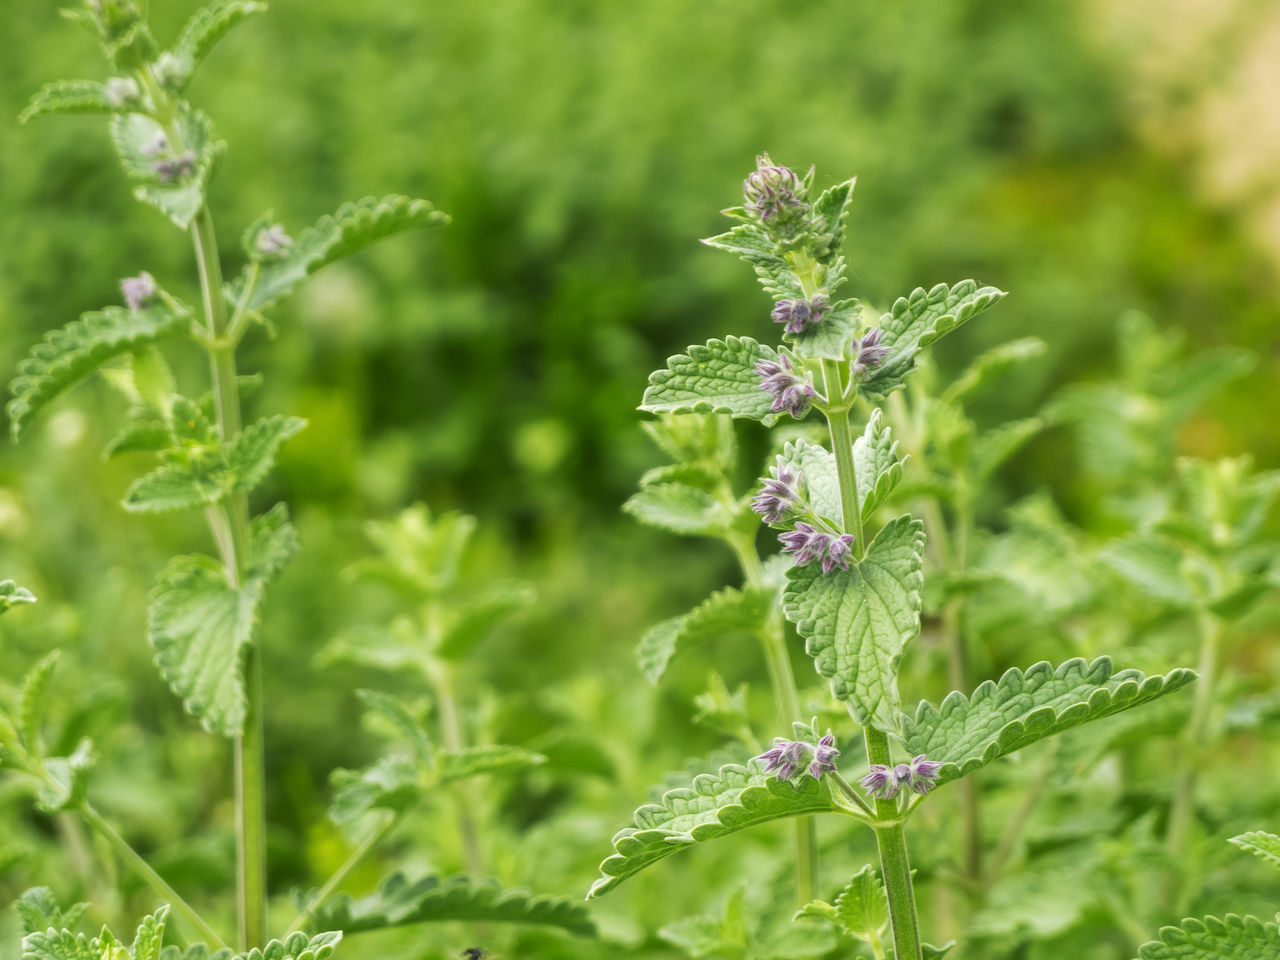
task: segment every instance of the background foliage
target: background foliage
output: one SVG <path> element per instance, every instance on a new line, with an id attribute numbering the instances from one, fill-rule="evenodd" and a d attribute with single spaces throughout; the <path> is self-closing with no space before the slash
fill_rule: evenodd
<path id="1" fill-rule="evenodd" d="M 469 724 L 492 741 L 517 743 L 548 756 L 546 766 L 491 785 L 480 800 L 488 871 L 539 892 L 584 892 L 612 834 L 650 784 L 724 742 L 714 729 L 688 720 L 710 659 L 695 651 L 659 691 L 641 680 L 632 649 L 643 630 L 734 579 L 729 553 L 641 527 L 618 511 L 642 472 L 660 461 L 634 414 L 647 373 L 678 348 L 733 329 L 771 336 L 768 314 L 733 260 L 701 247 L 760 149 L 787 163 L 816 162 L 822 185 L 847 170 L 859 174 L 847 241 L 853 292 L 873 305 L 939 277 L 981 276 L 1013 295 L 936 352 L 942 382 L 985 347 L 1032 333 L 1048 343 L 1045 354 L 966 409 L 981 425 L 1033 414 L 1065 384 L 1129 377 L 1128 423 L 1159 448 L 1125 482 L 1156 481 L 1174 452 L 1213 457 L 1250 451 L 1263 469 L 1280 459 L 1280 440 L 1263 412 L 1277 405 L 1275 266 L 1232 211 L 1205 200 L 1188 155 L 1153 147 L 1132 104 L 1130 65 L 1093 37 L 1086 8 L 1046 0 L 998 10 L 975 0 L 934 0 L 912 5 L 654 0 L 641 4 L 501 0 L 476 5 L 275 0 L 270 13 L 226 40 L 191 90 L 232 146 L 210 196 L 224 223 L 248 223 L 268 204 L 291 230 L 361 193 L 425 195 L 454 218 L 449 228 L 400 239 L 329 272 L 278 312 L 278 338 L 249 359 L 272 374 L 249 408 L 288 409 L 310 420 L 261 496 L 290 502 L 304 546 L 265 609 L 273 877 L 280 891 L 313 885 L 346 855 L 342 838 L 324 818 L 329 768 L 364 766 L 378 741 L 360 728 L 354 687 L 390 687 L 410 700 L 423 694 L 417 674 L 353 667 L 322 655 L 329 640 L 400 613 L 395 595 L 339 574 L 373 549 L 361 526 L 419 500 L 481 518 L 466 576 L 531 582 L 539 599 L 520 621 L 483 641 L 459 677 Z M 0 622 L 0 663 L 9 684 L 54 645 L 66 649 L 53 687 L 64 745 L 92 730 L 102 757 L 96 798 L 174 883 L 201 900 L 227 885 L 232 867 L 225 745 L 200 734 L 148 663 L 144 593 L 167 556 L 202 544 L 198 518 L 127 518 L 118 503 L 138 465 L 98 456 L 120 421 L 107 384 L 95 379 L 0 457 L 0 570 L 41 597 L 40 617 L 19 609 Z M 30 341 L 115 296 L 116 280 L 143 267 L 164 280 L 189 273 L 187 245 L 164 242 L 156 214 L 135 204 L 108 151 L 104 124 L 91 118 L 5 127 L 0 143 L 0 368 L 11 371 Z M 592 908 L 618 954 L 686 956 L 658 927 L 725 903 L 725 876 L 775 873 L 785 833 L 766 831 L 752 847 L 687 854 Z M 104 905 L 101 921 L 135 917 L 154 906 L 130 876 L 104 874 L 78 827 L 0 793 L 0 900 L 40 881 Z M 1002 531 L 1028 518 L 1005 509 L 1033 493 L 1077 523 L 1082 542 L 1126 533 L 1114 479 L 1097 470 L 1066 424 L 1044 431 L 1003 469 L 977 509 L 982 525 Z M 1078 956 L 1082 925 L 1097 924 L 1092 956 L 1117 957 L 1139 940 L 1083 898 L 1076 909 L 1056 892 L 1083 868 L 1046 859 L 1041 902 L 1032 886 L 994 892 L 990 956 L 1010 956 L 1029 929 L 1047 938 L 1031 956 Z M 13 118 L 45 79 L 84 75 L 96 52 L 46 4 L 17 4 L 6 10 L 0 117 Z M 1221 763 L 1276 768 L 1275 611 L 1264 604 L 1229 655 L 1240 699 Z M 1183 420 L 1147 414 L 1174 359 L 1226 344 L 1253 349 L 1262 362 Z M 1189 913 L 1252 909 L 1263 867 L 1221 844 L 1191 867 L 1210 879 Z M 1194 663 L 1194 643 L 1176 617 L 1131 599 L 1131 664 Z M 443 805 L 397 833 L 399 863 L 449 873 L 463 866 L 450 810 Z M 1080 651 L 1055 630 L 1026 631 L 1017 623 L 982 648 L 983 676 Z M 1280 789 L 1255 779 L 1245 789 L 1214 778 L 1223 838 L 1280 821 Z M 474 931 L 430 926 L 343 944 L 347 954 L 457 955 Z M 1114 345 L 1132 310 L 1185 337 L 1184 349 L 1121 365 Z M 600 945 L 530 930 L 490 932 L 502 956 L 599 956 Z M 729 688 L 749 680 L 757 716 L 770 716 L 760 659 L 716 641 Z M 1159 768 L 1109 808 L 1131 825 L 1160 815 Z M 824 832 L 824 874 L 833 891 L 868 854 Z M 1048 854 L 1074 829 L 1064 798 L 1039 812 L 1031 834 Z M 908 679 L 914 697 L 935 697 L 946 689 L 940 655 Z M 193 4 L 153 0 L 157 35 L 171 37 Z M 744 484 L 765 451 L 761 433 L 742 427 Z M 1121 831 L 1110 875 L 1136 870 L 1132 834 Z M 352 883 L 366 893 L 386 871 L 371 863 Z M 925 902 L 925 923 L 936 923 L 947 905 Z M 947 817 L 937 816 L 939 844 L 953 842 Z M 16 947 L 11 922 L 0 955 Z"/>

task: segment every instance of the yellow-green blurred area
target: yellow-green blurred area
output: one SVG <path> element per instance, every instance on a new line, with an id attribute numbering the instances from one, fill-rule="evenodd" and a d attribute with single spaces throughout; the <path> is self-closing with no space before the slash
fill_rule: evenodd
<path id="1" fill-rule="evenodd" d="M 397 193 L 427 198 L 453 218 L 448 227 L 399 237 L 324 271 L 271 315 L 275 334 L 251 333 L 240 364 L 265 380 L 247 400 L 248 416 L 291 413 L 308 419 L 254 504 L 289 503 L 303 546 L 263 608 L 272 881 L 278 923 L 293 915 L 290 889 L 316 887 L 347 854 L 347 839 L 324 818 L 330 768 L 370 763 L 379 741 L 361 728 L 355 687 L 380 687 L 420 699 L 412 678 L 316 658 L 335 636 L 397 614 L 395 600 L 342 574 L 372 549 L 361 528 L 419 501 L 479 518 L 469 579 L 518 578 L 538 591 L 533 610 L 480 645 L 458 678 L 465 721 L 484 736 L 545 750 L 556 768 L 483 789 L 487 872 L 540 893 L 584 894 L 613 834 L 667 771 L 716 751 L 723 738 L 690 720 L 712 664 L 732 687 L 747 680 L 762 732 L 770 711 L 764 666 L 755 647 L 727 641 L 693 653 L 659 689 L 643 681 L 632 651 L 641 632 L 740 577 L 724 547 L 643 528 L 619 511 L 643 472 L 660 461 L 635 412 L 649 372 L 687 345 L 730 333 L 775 339 L 768 302 L 745 265 L 696 241 L 720 231 L 758 152 L 800 169 L 816 163 L 818 186 L 859 177 L 848 225 L 849 293 L 880 311 L 913 288 L 972 277 L 1010 292 L 1005 302 L 933 349 L 943 380 L 981 351 L 1011 338 L 1040 336 L 1049 349 L 986 396 L 974 412 L 983 424 L 1032 415 L 1069 383 L 1120 378 L 1120 318 L 1135 311 L 1181 342 L 1167 362 L 1228 344 L 1255 352 L 1254 368 L 1205 400 L 1166 440 L 1174 452 L 1210 458 L 1251 453 L 1262 469 L 1280 460 L 1277 299 L 1280 16 L 1274 3 L 1026 3 L 503 0 L 277 0 L 222 41 L 188 91 L 229 145 L 209 192 L 228 275 L 238 270 L 239 233 L 269 208 L 293 235 L 346 200 Z M 126 516 L 119 498 L 149 460 L 100 456 L 125 414 L 120 398 L 96 376 L 44 414 L 21 444 L 0 448 L 0 569 L 41 598 L 0 621 L 0 674 L 10 685 L 49 648 L 64 650 L 53 688 L 60 743 L 92 733 L 100 759 L 92 796 L 173 884 L 228 924 L 234 869 L 229 745 L 198 730 L 154 670 L 146 637 L 146 592 L 171 555 L 211 549 L 200 515 Z M 199 302 L 189 238 L 131 196 L 100 117 L 15 119 L 32 92 L 51 79 L 108 76 L 92 37 L 59 17 L 54 3 L 12 1 L 0 10 L 0 363 L 6 379 L 43 332 L 119 299 L 118 280 L 144 269 L 186 302 Z M 741 877 L 786 878 L 789 836 L 778 830 L 771 846 L 707 847 L 655 867 L 598 904 L 605 943 L 484 929 L 498 957 L 685 956 L 653 931 L 719 901 Z M 0 878 L 0 900 L 38 882 L 98 904 L 90 918 L 119 924 L 154 905 L 148 892 L 72 821 L 42 816 L 0 780 L 0 851 L 18 851 Z M 1046 490 L 1071 520 L 1098 537 L 1121 531 L 1065 426 L 1047 430 L 1006 466 L 980 501 L 982 524 L 999 530 L 1013 501 Z M 366 893 L 395 865 L 416 874 L 463 869 L 451 805 L 441 801 L 354 876 L 349 890 Z M 447 924 L 349 944 L 342 956 L 455 957 L 476 931 Z M 835 827 L 822 834 L 829 895 L 872 850 Z M 944 670 L 926 641 L 904 699 L 942 695 Z M 192 0 L 151 0 L 150 20 L 163 45 L 196 7 Z M 1028 635 L 1023 648 L 988 654 L 992 673 L 1061 654 Z M 1123 934 L 1103 933 L 1087 950 L 990 956 L 1125 957 Z M 744 490 L 769 446 L 764 430 L 741 425 Z M 188 392 L 208 389 L 203 357 L 170 351 Z M 1261 642 L 1236 667 L 1263 674 L 1276 664 Z M 816 702 L 824 690 L 796 643 L 794 664 Z M 1224 891 L 1266 879 L 1244 863 Z M 1129 638 L 1119 634 L 1096 648 L 1123 660 Z M 1243 733 L 1237 756 L 1275 756 Z M 1280 793 L 1254 815 L 1275 830 Z M 1267 912 L 1263 904 L 1208 901 L 1202 907 Z"/>

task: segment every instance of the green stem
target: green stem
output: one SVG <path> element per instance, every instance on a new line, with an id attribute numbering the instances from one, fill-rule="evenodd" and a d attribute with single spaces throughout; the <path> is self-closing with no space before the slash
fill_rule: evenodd
<path id="1" fill-rule="evenodd" d="M 212 950 L 219 950 L 228 946 L 213 929 L 133 848 L 89 803 L 85 802 L 80 806 L 79 811 L 89 825 L 103 837 L 112 846 L 125 862 L 147 882 L 160 897 L 166 901 L 196 929 Z"/>
<path id="2" fill-rule="evenodd" d="M 1170 815 L 1166 840 L 1168 851 L 1175 856 L 1181 853 L 1186 841 L 1194 805 L 1196 788 L 1203 748 L 1207 741 L 1216 685 L 1218 665 L 1218 648 L 1221 636 L 1221 621 L 1211 614 L 1205 613 L 1199 618 L 1202 640 L 1198 669 L 1199 677 L 1191 717 L 1184 733 L 1183 749 L 1179 751 L 1180 773 Z"/>
<path id="3" fill-rule="evenodd" d="M 439 708 L 442 741 L 446 749 L 453 751 L 463 750 L 464 744 L 459 713 L 453 685 L 453 674 L 451 665 L 436 660 L 429 671 L 435 691 Z M 484 872 L 484 861 L 479 842 L 477 825 L 473 813 L 475 805 L 471 791 L 463 783 L 455 783 L 449 789 L 455 805 L 458 830 L 468 875 L 479 878 Z"/>
<path id="4" fill-rule="evenodd" d="M 402 820 L 406 811 L 401 811 L 386 819 L 384 823 L 372 831 L 356 846 L 348 857 L 292 921 L 286 932 L 305 931 L 317 908 L 338 890 L 341 885 L 354 870 L 398 825 Z"/>
<path id="5" fill-rule="evenodd" d="M 791 722 L 802 720 L 798 689 L 786 644 L 785 631 L 780 609 L 774 604 L 762 629 L 758 631 L 772 686 L 780 726 L 783 733 L 789 732 Z M 816 825 L 812 817 L 796 819 L 794 827 L 797 873 L 797 900 L 802 907 L 815 898 L 818 885 L 818 862 Z M 759 589 L 764 588 L 763 567 L 753 539 L 736 534 L 729 537 L 729 543 L 739 561 L 747 585 Z"/>
<path id="6" fill-rule="evenodd" d="M 865 539 L 859 498 L 857 490 L 856 469 L 853 457 L 853 438 L 847 409 L 832 409 L 827 414 L 830 435 L 841 489 L 843 517 L 845 532 L 854 534 L 855 555 L 859 561 L 865 554 Z M 840 396 L 843 392 L 839 367 L 836 361 L 823 358 L 822 365 L 827 396 Z"/>

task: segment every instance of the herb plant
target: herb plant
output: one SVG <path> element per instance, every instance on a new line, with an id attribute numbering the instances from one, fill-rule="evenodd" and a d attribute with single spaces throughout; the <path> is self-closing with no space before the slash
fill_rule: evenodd
<path id="1" fill-rule="evenodd" d="M 1107 656 L 1013 669 L 966 694 L 964 670 L 951 669 L 959 689 L 906 713 L 898 687 L 902 657 L 920 632 L 927 524 L 907 514 L 881 519 L 891 493 L 911 475 L 887 422 L 884 407 L 909 382 L 925 348 L 1001 300 L 1002 291 L 970 281 L 915 290 L 872 323 L 857 300 L 838 296 L 848 269 L 841 252 L 852 179 L 815 194 L 813 170 L 802 176 L 764 156 L 744 182 L 744 205 L 724 211 L 737 225 L 706 243 L 738 254 L 751 264 L 769 297 L 785 344 L 776 348 L 739 335 L 689 348 L 652 376 L 640 409 L 662 415 L 726 414 L 771 426 L 817 412 L 825 419 L 830 448 L 802 437 L 786 442 L 748 505 L 726 489 L 721 469 L 727 426 L 715 416 L 683 431 L 666 418 L 651 429 L 679 461 L 651 477 L 629 508 L 643 518 L 683 532 L 710 533 L 737 545 L 745 569 L 763 569 L 749 532 L 748 508 L 776 532 L 789 567 L 780 594 L 767 598 L 795 625 L 816 668 L 860 730 L 867 766 L 853 762 L 848 738 L 792 714 L 792 730 L 752 759 L 707 772 L 636 811 L 634 826 L 618 833 L 590 895 L 601 895 L 647 866 L 692 845 L 777 819 L 832 814 L 858 821 L 875 832 L 880 875 L 859 871 L 833 905 L 817 901 L 801 910 L 869 943 L 876 957 L 921 958 L 946 951 L 923 943 L 905 828 L 935 790 L 1041 739 L 1154 700 L 1192 683 L 1196 673 L 1180 667 L 1160 676 L 1115 669 Z M 963 428 L 956 432 L 954 493 L 960 525 L 995 463 L 1038 425 L 1012 426 L 984 444 L 969 444 Z M 641 653 L 655 674 L 704 608 L 647 635 Z M 788 706 L 780 669 L 771 668 L 778 700 Z M 964 379 L 952 389 L 953 407 L 968 387 Z M 767 590 L 764 573 L 747 585 Z M 1033 348 L 1006 348 L 1006 358 Z"/>
<path id="2" fill-rule="evenodd" d="M 96 34 L 115 75 L 104 82 L 81 80 L 50 83 L 33 98 L 23 120 L 55 113 L 106 113 L 117 156 L 139 199 L 192 241 L 200 304 L 192 308 L 173 291 L 183 285 L 142 271 L 120 283 L 124 306 L 107 306 L 47 335 L 19 367 L 7 408 L 15 440 L 50 402 L 91 372 L 100 371 L 128 401 L 127 420 L 106 455 L 154 453 L 160 464 L 133 482 L 122 499 L 126 510 L 147 515 L 192 509 L 202 512 L 216 553 L 178 556 L 160 573 L 150 599 L 148 636 L 160 672 L 191 715 L 211 734 L 231 740 L 235 766 L 237 935 L 231 937 L 169 884 L 90 801 L 94 750 L 87 738 L 66 755 L 49 755 L 41 730 L 56 653 L 43 659 L 22 683 L 14 710 L 0 712 L 0 764 L 29 786 L 41 811 L 79 815 L 166 904 L 143 921 L 130 948 L 105 929 L 93 940 L 73 931 L 83 908 L 60 909 L 43 887 L 23 896 L 24 955 L 32 960 L 169 957 L 179 944 L 191 958 L 235 954 L 255 960 L 325 960 L 345 933 L 449 919 L 541 923 L 591 935 L 593 927 L 579 903 L 500 890 L 487 879 L 393 874 L 373 896 L 354 902 L 338 892 L 351 870 L 431 792 L 489 772 L 527 767 L 543 758 L 511 746 L 465 746 L 459 736 L 446 672 L 496 618 L 525 599 L 523 593 L 464 606 L 445 602 L 472 521 L 455 515 L 431 522 L 423 509 L 374 530 L 385 553 L 381 572 L 400 583 L 422 612 L 423 660 L 440 702 L 441 747 L 413 709 L 383 692 L 364 692 L 367 708 L 391 726 L 403 748 L 364 771 L 337 773 L 332 818 L 353 830 L 354 848 L 345 864 L 317 892 L 300 896 L 300 912 L 281 940 L 273 940 L 267 871 L 263 673 L 265 643 L 256 626 L 268 589 L 298 547 L 284 504 L 261 508 L 250 504 L 284 443 L 307 425 L 297 417 L 269 415 L 245 424 L 241 404 L 258 380 L 239 375 L 236 351 L 255 330 L 271 330 L 266 314 L 318 269 L 390 235 L 443 224 L 449 219 L 426 201 L 394 196 L 347 204 L 294 237 L 266 213 L 242 234 L 243 270 L 226 281 L 207 193 L 224 150 L 210 119 L 183 96 L 194 73 L 227 30 L 266 7 L 255 0 L 219 0 L 195 13 L 168 50 L 160 48 L 134 0 L 86 0 L 67 16 Z M 195 349 L 208 360 L 209 384 L 178 384 L 165 353 Z M 0 611 L 35 598 L 7 580 L 0 587 Z M 471 855 L 467 863 L 477 874 L 484 866 Z"/>

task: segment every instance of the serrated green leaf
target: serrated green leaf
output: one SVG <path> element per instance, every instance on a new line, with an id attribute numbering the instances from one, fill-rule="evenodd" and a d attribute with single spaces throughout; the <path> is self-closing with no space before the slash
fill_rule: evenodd
<path id="1" fill-rule="evenodd" d="M 289 296 L 306 277 L 328 264 L 364 249 L 379 240 L 399 233 L 449 222 L 449 216 L 435 209 L 429 201 L 392 195 L 379 199 L 371 197 L 341 206 L 334 214 L 322 217 L 316 224 L 301 233 L 283 256 L 262 264 L 248 307 L 253 310 L 262 310 Z M 234 303 L 240 301 L 245 280 L 242 276 L 228 287 L 228 298 Z"/>
<path id="2" fill-rule="evenodd" d="M 165 77 L 167 83 L 179 91 L 185 88 L 195 71 L 218 41 L 235 25 L 253 14 L 267 11 L 267 4 L 250 0 L 218 0 L 194 13 L 182 29 L 170 53 L 174 60 L 175 66 Z"/>
<path id="3" fill-rule="evenodd" d="M 434 748 L 425 729 L 406 704 L 399 699 L 383 692 L 372 690 L 358 690 L 357 695 L 368 710 L 386 719 L 399 732 L 410 747 L 414 757 L 420 767 L 424 769 L 430 768 L 434 763 Z"/>
<path id="4" fill-rule="evenodd" d="M 845 227 L 849 204 L 856 184 L 856 177 L 830 187 L 812 203 L 811 214 L 814 232 L 830 237 L 829 249 L 825 251 L 816 251 L 817 258 L 824 261 L 826 257 L 839 254 L 844 243 Z"/>
<path id="5" fill-rule="evenodd" d="M 206 114 L 181 100 L 174 115 L 173 125 L 181 140 L 173 143 L 158 122 L 143 114 L 133 113 L 115 116 L 111 125 L 112 140 L 127 175 L 137 183 L 134 192 L 136 198 L 157 208 L 182 230 L 188 229 L 203 206 L 207 184 L 225 145 L 216 139 L 212 122 Z M 157 163 L 169 159 L 168 153 L 178 156 L 188 151 L 195 157 L 191 174 L 166 182 L 157 171 Z M 169 149 L 157 151 L 157 144 L 167 144 Z"/>
<path id="6" fill-rule="evenodd" d="M 83 80 L 62 80 L 46 84 L 35 94 L 18 118 L 20 123 L 25 123 L 37 116 L 56 113 L 91 113 L 108 114 L 126 112 L 131 108 L 122 102 L 116 102 L 109 96 L 106 86 L 99 82 Z"/>
<path id="7" fill-rule="evenodd" d="M 754 632 L 762 626 L 773 603 L 773 592 L 748 587 L 743 590 L 728 588 L 718 591 L 689 613 L 657 624 L 645 633 L 638 644 L 636 652 L 642 671 L 651 683 L 657 683 L 680 647 L 698 643 L 732 632 Z"/>
<path id="8" fill-rule="evenodd" d="M 251 536 L 252 561 L 239 589 L 231 585 L 222 566 L 210 558 L 197 555 L 175 558 L 163 572 L 151 596 L 148 633 L 160 671 L 191 714 L 199 719 L 207 730 L 229 736 L 237 735 L 243 727 L 246 705 L 242 679 L 243 650 L 253 641 L 253 630 L 265 588 L 296 550 L 296 537 L 282 504 L 253 521 Z"/>
<path id="9" fill-rule="evenodd" d="M 230 442 L 227 454 L 227 467 L 236 488 L 247 492 L 253 490 L 271 469 L 280 446 L 303 429 L 308 422 L 300 418 L 277 415 L 260 420 L 246 428 Z"/>
<path id="10" fill-rule="evenodd" d="M 18 713 L 19 729 L 22 745 L 28 754 L 37 760 L 44 756 L 40 736 L 48 688 L 60 653 L 55 649 L 41 659 L 25 676 L 20 689 Z"/>
<path id="11" fill-rule="evenodd" d="M 902 480 L 903 470 L 907 457 L 898 458 L 898 443 L 893 440 L 891 428 L 883 423 L 880 408 L 874 408 L 862 435 L 854 440 L 853 453 L 857 482 L 858 497 L 864 522 L 871 519 L 876 509 L 886 501 Z"/>
<path id="12" fill-rule="evenodd" d="M 627 500 L 623 506 L 624 511 L 644 523 L 677 533 L 689 535 L 720 536 L 727 530 L 733 518 L 731 513 L 719 499 L 704 490 L 678 483 L 666 483 L 646 486 Z"/>
<path id="13" fill-rule="evenodd" d="M 1004 423 L 979 435 L 975 441 L 971 455 L 973 485 L 980 488 L 998 468 L 1044 428 L 1045 422 L 1037 417 Z"/>
<path id="14" fill-rule="evenodd" d="M 234 960 L 324 960 L 331 955 L 344 934 L 338 930 L 333 930 L 310 937 L 304 933 L 296 932 L 291 934 L 283 940 L 272 940 L 265 947 L 252 949 L 246 953 L 236 954 Z"/>
<path id="15" fill-rule="evenodd" d="M 820 674 L 830 679 L 833 695 L 845 701 L 856 722 L 896 733 L 899 702 L 897 683 L 898 664 L 906 644 L 919 633 L 924 535 L 922 522 L 905 515 L 886 524 L 871 543 L 863 560 L 850 563 L 849 569 L 822 573 L 817 563 L 792 568 L 783 599 L 784 614 L 795 623 Z"/>
<path id="16" fill-rule="evenodd" d="M 401 756 L 389 756 L 381 759 L 363 770 L 334 769 L 329 779 L 336 791 L 328 813 L 333 822 L 341 824 L 349 823 L 374 810 L 387 810 L 399 813 L 416 806 L 424 794 L 421 769 L 412 759 Z"/>
<path id="17" fill-rule="evenodd" d="M 166 448 L 171 443 L 171 432 L 167 423 L 159 420 L 139 419 L 127 423 L 104 448 L 103 455 L 106 459 L 125 453 L 136 452 L 157 452 Z"/>
<path id="18" fill-rule="evenodd" d="M 158 960 L 163 944 L 165 926 L 170 907 L 164 904 L 156 912 L 142 920 L 137 929 L 131 952 L 133 960 Z"/>
<path id="19" fill-rule="evenodd" d="M 522 582 L 495 585 L 486 593 L 462 603 L 454 612 L 453 616 L 434 652 L 440 658 L 457 661 L 465 658 L 479 642 L 487 637 L 502 623 L 518 613 L 532 606 L 535 596 L 533 588 Z"/>
<path id="20" fill-rule="evenodd" d="M 177 310 L 167 302 L 159 302 L 136 312 L 112 306 L 98 312 L 89 313 L 63 328 L 50 331 L 18 366 L 17 375 L 10 384 L 11 399 L 6 407 L 14 439 L 18 438 L 35 414 L 58 395 L 108 360 L 142 346 L 187 332 L 190 327 L 190 314 L 178 304 Z"/>
<path id="21" fill-rule="evenodd" d="M 641 423 L 641 427 L 658 446 L 676 463 L 672 466 L 685 466 L 702 470 L 719 478 L 737 464 L 737 444 L 732 417 L 711 414 L 689 415 L 677 415 L 665 414 Z"/>
<path id="22" fill-rule="evenodd" d="M 76 926 L 87 907 L 88 903 L 77 903 L 65 909 L 60 908 L 52 891 L 47 887 L 30 888 L 18 898 L 13 905 L 21 920 L 25 933 L 43 932 L 52 929 L 68 929 Z"/>
<path id="23" fill-rule="evenodd" d="M 784 338 L 793 343 L 797 355 L 841 360 L 848 358 L 851 342 L 863 326 L 862 308 L 856 299 L 847 299 L 832 304 L 824 318 L 798 335 L 783 334 Z"/>
<path id="24" fill-rule="evenodd" d="M 27 589 L 20 586 L 12 579 L 0 580 L 0 615 L 15 606 L 36 603 L 38 599 Z"/>
<path id="25" fill-rule="evenodd" d="M 37 790 L 36 801 L 38 807 L 46 812 L 52 813 L 75 808 L 81 803 L 87 789 L 89 775 L 96 760 L 89 740 L 84 738 L 70 756 L 44 759 L 43 767 L 48 779 L 41 782 Z"/>
<path id="26" fill-rule="evenodd" d="M 852 936 L 868 941 L 880 933 L 889 921 L 888 905 L 883 885 L 876 871 L 869 865 L 865 865 L 846 885 L 836 899 L 835 906 L 837 920 L 841 927 Z"/>
<path id="27" fill-rule="evenodd" d="M 806 502 L 821 517 L 837 528 L 842 526 L 842 505 L 835 456 L 822 445 L 800 439 L 785 443 L 781 457 L 801 478 L 801 486 Z"/>
<path id="28" fill-rule="evenodd" d="M 1199 591 L 1183 572 L 1183 553 L 1171 542 L 1146 535 L 1135 535 L 1107 545 L 1098 555 L 1100 560 L 1146 594 L 1154 598 L 1181 608 L 1193 606 L 1197 603 Z"/>
<path id="29" fill-rule="evenodd" d="M 778 255 L 774 241 L 757 224 L 738 224 L 724 233 L 708 238 L 704 238 L 701 242 L 709 246 L 735 253 L 755 265 L 765 267 L 771 272 L 790 271 L 786 261 Z M 795 289 L 799 292 L 799 284 L 797 280 Z"/>
<path id="30" fill-rule="evenodd" d="M 1229 842 L 1243 849 L 1268 862 L 1273 866 L 1280 867 L 1280 836 L 1262 831 L 1252 831 L 1229 839 Z"/>
<path id="31" fill-rule="evenodd" d="M 60 930 L 50 929 L 31 932 L 22 941 L 22 960 L 115 960 L 109 956 L 104 958 L 97 938 L 91 940 L 83 934 L 75 934 L 66 929 Z"/>
<path id="32" fill-rule="evenodd" d="M 1161 929 L 1158 935 L 1160 939 L 1143 945 L 1138 949 L 1138 960 L 1273 960 L 1280 955 L 1280 929 L 1275 922 L 1264 922 L 1254 917 L 1229 914 L 1223 919 L 1208 916 L 1201 920 L 1190 918 L 1184 919 L 1179 926 L 1168 926 Z"/>
<path id="33" fill-rule="evenodd" d="M 1090 663 L 1076 657 L 1055 668 L 1045 660 L 1025 670 L 1009 669 L 997 683 L 989 680 L 980 685 L 969 698 L 957 691 L 950 693 L 939 707 L 922 700 L 914 717 L 903 716 L 904 742 L 910 754 L 926 754 L 930 760 L 944 763 L 937 782 L 946 783 L 1034 742 L 1086 722 L 1107 717 L 1183 688 L 1197 678 L 1194 671 L 1180 667 L 1165 675 L 1147 676 L 1132 668 L 1113 673 L 1111 658 L 1101 657 Z"/>
<path id="34" fill-rule="evenodd" d="M 377 893 L 355 901 L 346 895 L 339 895 L 322 903 L 313 916 L 313 925 L 340 929 L 349 934 L 433 922 L 461 921 L 472 922 L 498 922 L 554 926 L 584 937 L 595 937 L 595 925 L 582 902 L 568 898 L 532 895 L 522 890 L 504 890 L 494 881 L 455 877 L 444 880 L 430 875 L 412 883 L 402 873 L 394 873 L 384 881 Z"/>
<path id="35" fill-rule="evenodd" d="M 223 460 L 216 450 L 210 450 L 208 455 L 185 463 L 172 463 L 163 465 L 132 482 L 121 503 L 127 511 L 143 513 L 169 512 L 174 510 L 200 508 L 219 502 L 229 491 L 229 479 Z"/>
<path id="36" fill-rule="evenodd" d="M 544 764 L 547 758 L 540 754 L 513 745 L 491 745 L 452 750 L 442 750 L 438 752 L 438 784 L 445 784 L 487 774 L 525 770 Z"/>
<path id="37" fill-rule="evenodd" d="M 781 818 L 837 811 L 825 781 L 802 776 L 793 783 L 779 782 L 773 776 L 763 774 L 760 762 L 753 760 L 746 766 L 728 764 L 715 773 L 695 776 L 691 785 L 666 791 L 659 803 L 645 805 L 635 810 L 634 827 L 623 829 L 612 838 L 615 853 L 601 862 L 601 876 L 588 892 L 588 898 L 602 895 L 647 866 L 690 846 Z"/>
<path id="38" fill-rule="evenodd" d="M 184 950 L 175 945 L 170 945 L 163 948 L 160 954 L 160 960 L 232 960 L 232 951 L 228 948 L 222 948 L 213 952 L 205 943 L 198 943 L 190 946 Z"/>
<path id="39" fill-rule="evenodd" d="M 691 345 L 686 354 L 678 354 L 668 358 L 667 369 L 655 371 L 651 376 L 639 409 L 650 413 L 724 413 L 733 417 L 758 420 L 768 426 L 776 422 L 779 416 L 771 411 L 772 397 L 760 388 L 761 378 L 754 368 L 762 361 L 777 361 L 777 352 L 749 338 L 729 336 L 724 340 L 709 340 L 705 346 Z"/>
<path id="40" fill-rule="evenodd" d="M 919 351 L 970 320 L 979 313 L 1000 300 L 1005 294 L 993 287 L 979 287 L 973 280 L 964 280 L 952 287 L 940 283 L 928 291 L 918 288 L 905 298 L 899 298 L 879 322 L 884 345 L 890 350 L 883 363 L 859 382 L 859 390 L 867 399 L 874 402 L 882 400 L 894 390 L 902 386 L 914 366 L 915 358 Z"/>

